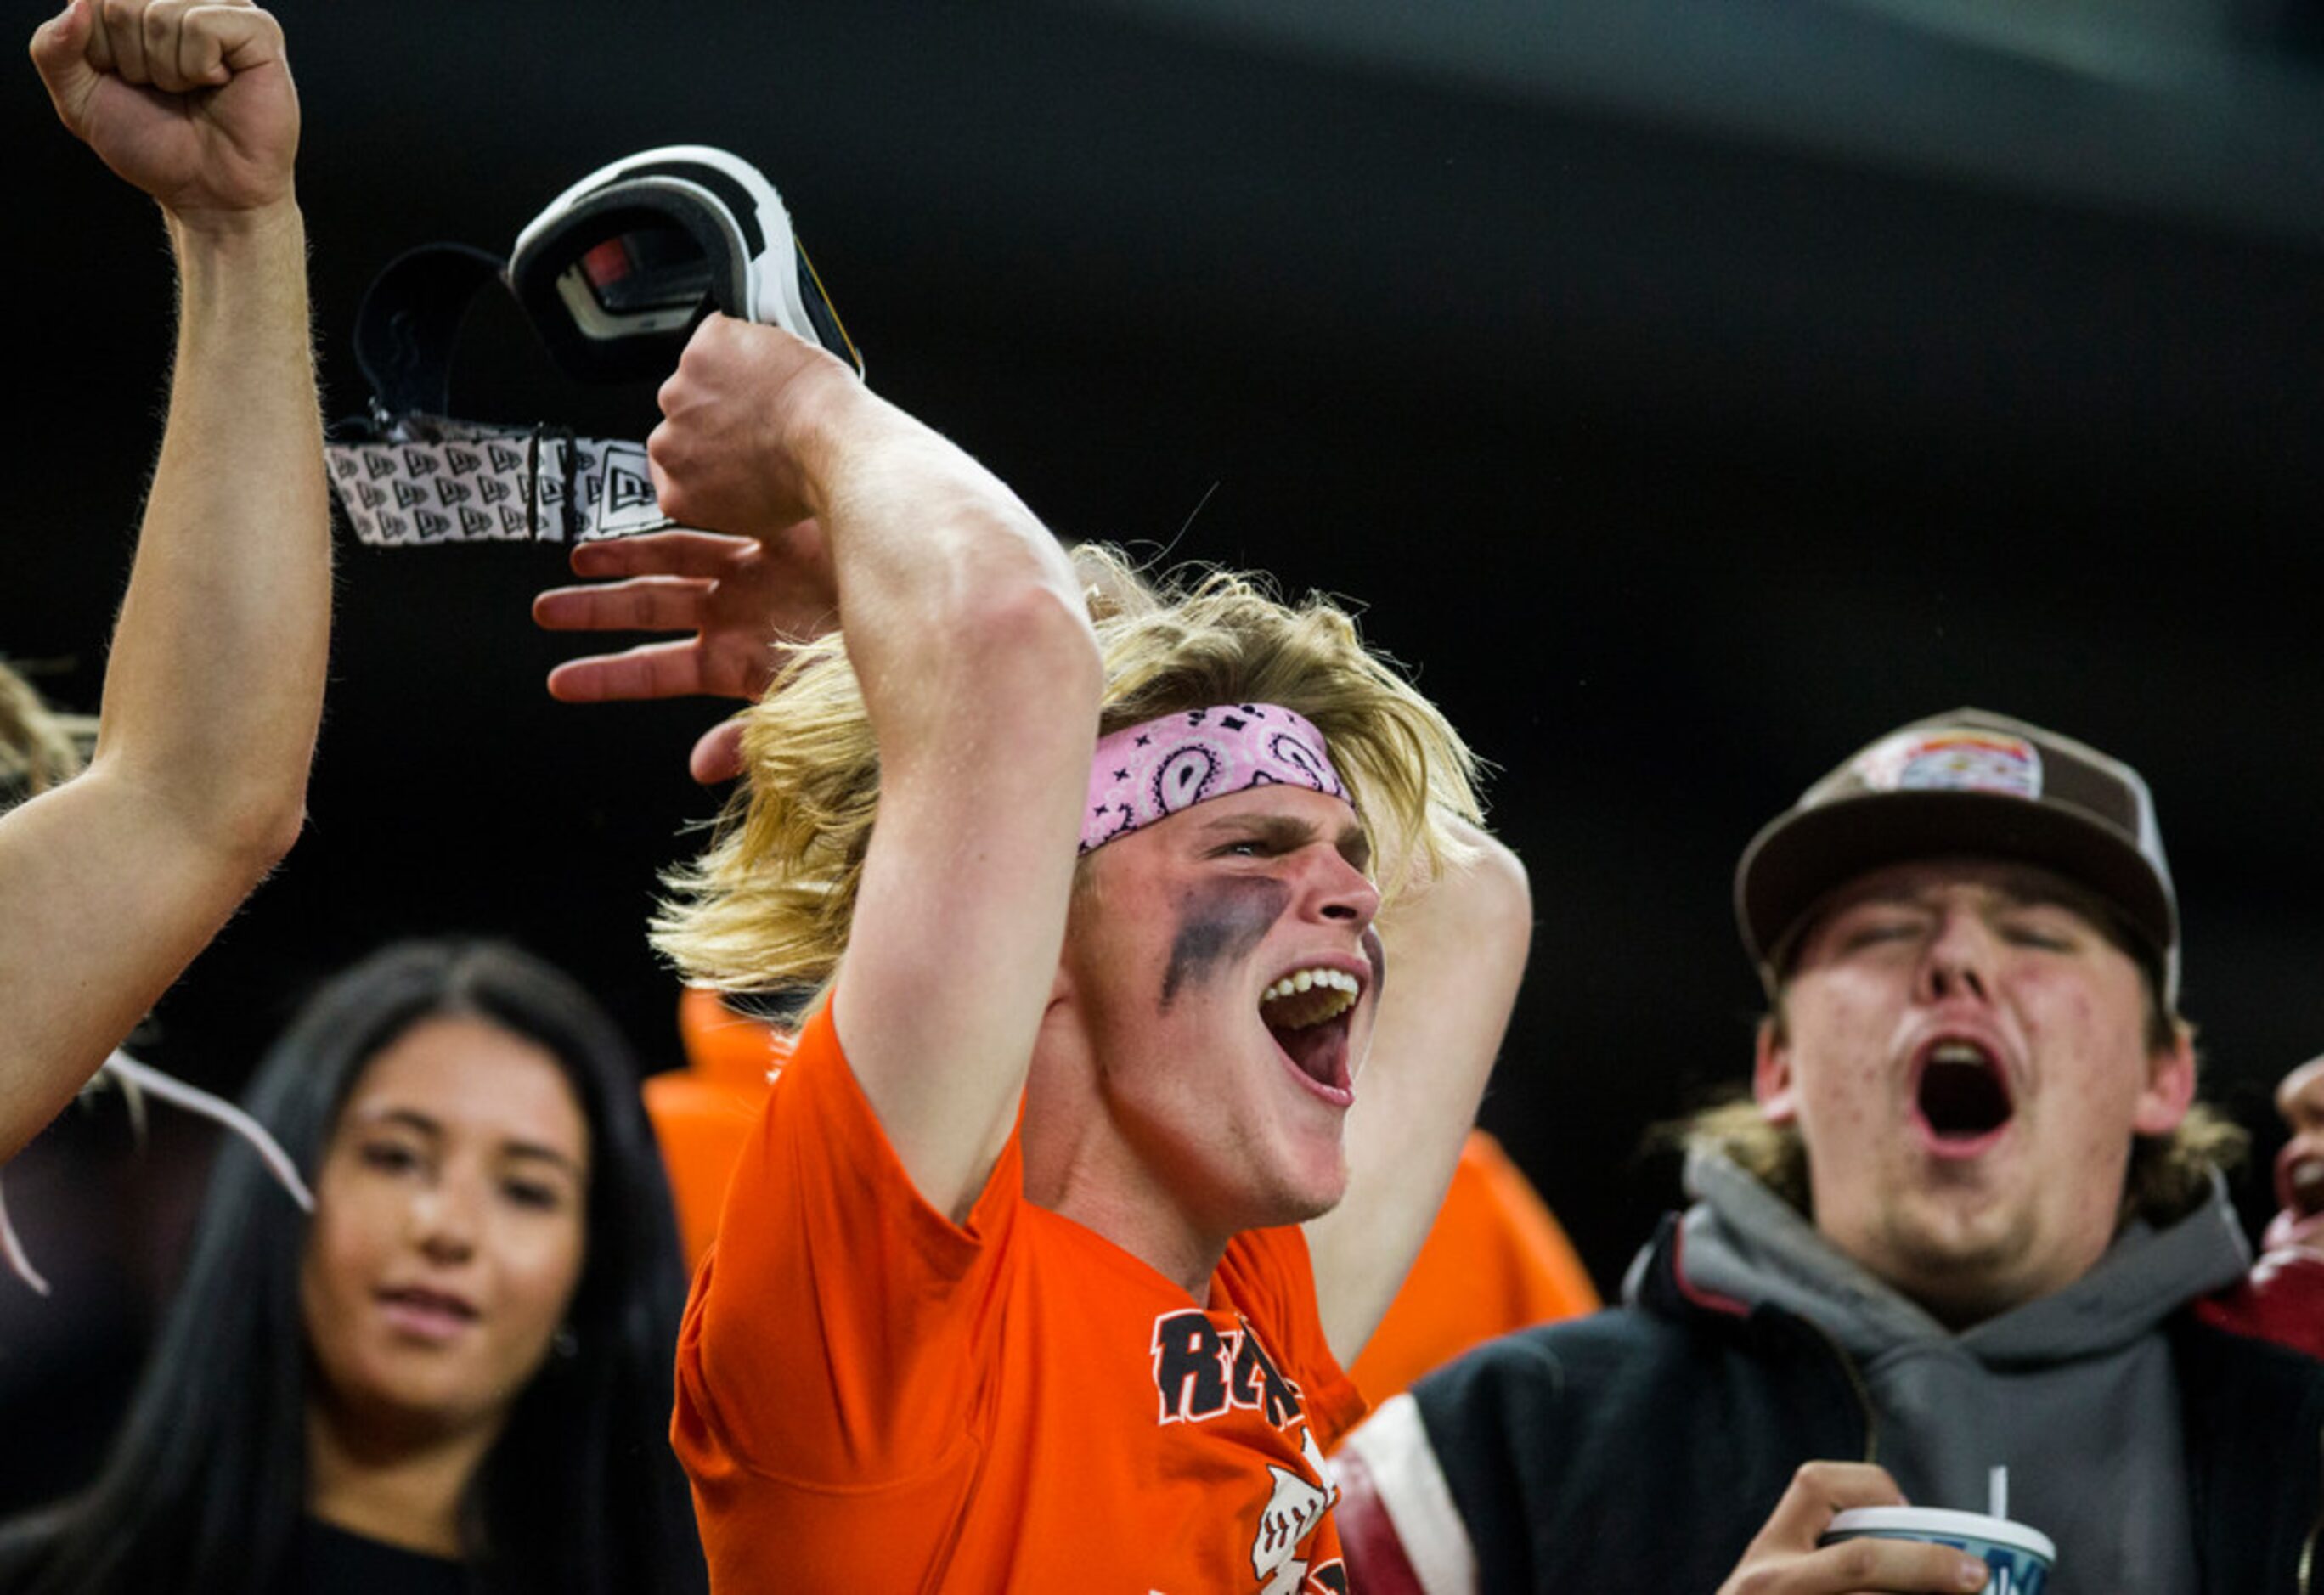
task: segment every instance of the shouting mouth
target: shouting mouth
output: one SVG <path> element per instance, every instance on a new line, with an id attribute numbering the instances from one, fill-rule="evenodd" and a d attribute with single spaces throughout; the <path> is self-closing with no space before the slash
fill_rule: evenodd
<path id="1" fill-rule="evenodd" d="M 2324 1156 L 2294 1145 L 2279 1161 L 2277 1175 L 2277 1193 L 2282 1207 L 2303 1222 L 2324 1213 Z"/>
<path id="2" fill-rule="evenodd" d="M 1930 1046 L 1920 1058 L 1914 1086 L 1914 1116 L 1930 1149 L 1941 1157 L 1969 1157 L 1982 1152 L 2001 1139 L 2015 1111 L 2006 1072 L 1995 1054 L 1981 1042 L 1950 1037 Z"/>
<path id="3" fill-rule="evenodd" d="M 1343 1108 L 1353 1101 L 1350 1060 L 1351 1019 L 1363 990 L 1357 976 L 1335 968 L 1319 965 L 1299 969 L 1274 982 L 1260 997 L 1259 1016 L 1295 1072 L 1320 1096 Z"/>

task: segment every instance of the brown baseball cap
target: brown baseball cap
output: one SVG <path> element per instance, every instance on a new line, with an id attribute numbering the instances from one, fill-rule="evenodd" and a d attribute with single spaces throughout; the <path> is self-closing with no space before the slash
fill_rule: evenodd
<path id="1" fill-rule="evenodd" d="M 1808 914 L 1832 890 L 1866 871 L 1912 859 L 1959 853 L 2023 861 L 2052 870 L 2104 899 L 2156 961 L 2167 1005 L 2177 1005 L 2179 951 L 2175 896 L 2147 787 L 2135 770 L 2080 742 L 2006 715 L 1966 707 L 1909 724 L 1859 750 L 1757 834 L 1738 863 L 1735 903 L 1745 946 L 1772 991 L 1774 956 Z"/>

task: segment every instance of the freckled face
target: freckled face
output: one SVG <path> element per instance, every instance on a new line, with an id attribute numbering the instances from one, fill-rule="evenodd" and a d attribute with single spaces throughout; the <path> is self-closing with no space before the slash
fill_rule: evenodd
<path id="1" fill-rule="evenodd" d="M 2093 1265 L 2113 1237 L 2133 1133 L 2164 1134 L 2182 1115 L 2192 1089 L 2192 1057 L 2182 1048 L 2149 1056 L 2145 989 L 2138 965 L 2076 907 L 2073 889 L 2046 871 L 1983 861 L 1942 859 L 1882 869 L 1848 887 L 1807 930 L 1784 998 L 1784 1037 L 1763 1036 L 1755 1086 L 1770 1117 L 1796 1120 L 1808 1150 L 1814 1222 L 1843 1251 L 1950 1322 L 1970 1322 L 2063 1286 Z"/>
<path id="2" fill-rule="evenodd" d="M 498 1423 L 542 1364 L 584 1268 L 590 1147 L 586 1120 L 565 1074 L 547 1049 L 486 1019 L 447 1016 L 420 1021 L 366 1064 L 331 1131 L 316 1184 L 317 1210 L 301 1268 L 301 1313 L 323 1401 L 343 1420 L 452 1432 Z"/>
<path id="3" fill-rule="evenodd" d="M 1364 947 L 1379 895 L 1363 871 L 1369 850 L 1351 809 L 1341 800 L 1291 787 L 1264 787 L 1210 801 L 1108 844 L 1091 859 L 1092 882 L 1075 903 L 1065 960 L 1092 1049 L 1111 1160 L 1123 1182 L 1161 1191 L 1204 1233 L 1301 1221 L 1330 1209 L 1344 1191 L 1343 1120 L 1376 1006 L 1374 966 Z M 1345 1013 L 1309 1027 L 1287 1022 L 1325 1007 L 1340 981 L 1362 993 Z M 1308 989 L 1263 1003 L 1266 993 L 1306 971 Z"/>

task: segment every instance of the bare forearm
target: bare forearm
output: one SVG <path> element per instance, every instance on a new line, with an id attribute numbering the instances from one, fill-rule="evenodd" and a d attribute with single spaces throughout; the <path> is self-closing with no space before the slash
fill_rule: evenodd
<path id="1" fill-rule="evenodd" d="M 817 372 L 818 389 L 801 397 L 815 407 L 799 451 L 805 495 L 830 538 L 844 628 L 876 724 L 886 733 L 927 707 L 937 684 L 959 680 L 978 701 L 992 699 L 989 651 L 1053 646 L 1065 655 L 1086 655 L 1087 670 L 1074 671 L 1070 658 L 1052 661 L 1038 689 L 1084 689 L 1095 709 L 1094 649 L 1084 622 L 1065 628 L 1020 625 L 1021 604 L 1047 603 L 1078 618 L 1084 606 L 1069 562 L 1055 538 L 1014 493 L 955 445 L 867 391 L 844 372 Z"/>
<path id="2" fill-rule="evenodd" d="M 878 823 L 869 844 L 833 1009 L 851 1066 L 922 1194 L 948 1213 L 973 1199 L 1011 1124 L 1058 962 L 1102 683 L 1095 638 L 1063 550 L 1015 494 L 955 446 L 872 393 L 830 355 L 775 329 L 713 317 L 697 330 L 660 396 L 664 419 L 648 442 L 663 507 L 682 522 L 767 539 L 811 518 L 827 548 L 837 617 L 881 755 Z"/>
<path id="3" fill-rule="evenodd" d="M 817 514 L 830 534 L 843 628 L 881 753 L 881 827 L 866 867 L 837 1019 L 864 1090 L 921 1192 L 945 1212 L 964 1218 L 1009 1133 L 1057 963 L 1102 681 L 1096 645 L 1068 563 L 1052 536 L 1012 493 L 954 446 L 857 389 L 866 407 L 848 419 L 862 425 L 817 484 Z"/>
<path id="4" fill-rule="evenodd" d="M 323 687 L 328 605 L 328 521 L 309 338 L 303 231 L 291 181 L 300 116 L 277 23 L 255 5 L 74 0 L 34 32 L 30 52 L 62 124 L 120 178 L 162 204 L 180 271 L 180 320 L 167 429 L 107 668 L 97 751 L 89 771 L 0 817 L 0 1010 L 8 1015 L 0 1056 L 0 1158 L 5 1158 L 82 1083 L 296 836 Z"/>
<path id="5" fill-rule="evenodd" d="M 165 437 L 106 671 L 98 751 L 88 774 L 0 820 L 0 984 L 10 999 L 9 1046 L 0 1049 L 0 1159 L 47 1121 L 172 981 L 298 834 L 324 681 L 329 595 L 327 521 L 308 325 L 303 227 L 289 202 L 195 228 L 171 224 L 183 282 L 177 355 Z"/>
<path id="6" fill-rule="evenodd" d="M 198 844 L 229 854 L 272 862 L 296 836 L 319 713 L 327 644 L 329 587 L 328 513 L 309 340 L 303 226 L 292 201 L 198 228 L 171 219 L 182 291 L 168 421 L 106 673 L 97 761 L 161 803 Z"/>
<path id="7" fill-rule="evenodd" d="M 1349 1195 L 1338 1209 L 1309 1226 L 1327 1328 L 1336 1354 L 1352 1359 L 1385 1312 L 1429 1231 L 1503 1038 L 1525 967 L 1532 926 L 1531 891 L 1523 866 L 1509 850 L 1480 830 L 1453 822 L 1475 849 L 1473 856 L 1383 920 L 1386 973 L 1379 1027 L 1348 1128 Z"/>
<path id="8" fill-rule="evenodd" d="M 0 1039 L 0 1163 L 12 1155 L 74 1095 L 235 909 L 260 871 L 255 862 L 191 844 L 168 822 L 156 823 L 153 795 L 117 779 L 115 770 L 101 766 L 0 816 L 0 990 L 9 1018 Z"/>

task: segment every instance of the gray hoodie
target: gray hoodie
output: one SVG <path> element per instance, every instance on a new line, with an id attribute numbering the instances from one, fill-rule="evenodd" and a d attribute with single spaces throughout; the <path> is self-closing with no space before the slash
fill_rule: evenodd
<path id="1" fill-rule="evenodd" d="M 2197 1212 L 2159 1231 L 2134 1219 L 2096 1267 L 2071 1286 L 1956 1333 L 1830 1245 L 1799 1212 L 1721 1155 L 1699 1151 L 1689 1157 L 1685 1186 L 1695 1201 L 1683 1220 L 1684 1272 L 1691 1284 L 1755 1305 L 1768 1303 L 1812 1321 L 1832 1336 L 1857 1367 L 1877 1414 L 1877 1458 L 1916 1505 L 1984 1511 L 1991 1466 L 2009 1467 L 2010 1517 L 2047 1533 L 2060 1551 L 2050 1595 L 2118 1595 L 2124 1591 L 2194 1591 L 2198 1583 L 2177 1382 L 2162 1322 L 2171 1312 L 2240 1277 L 2251 1258 L 2221 1181 Z"/>

